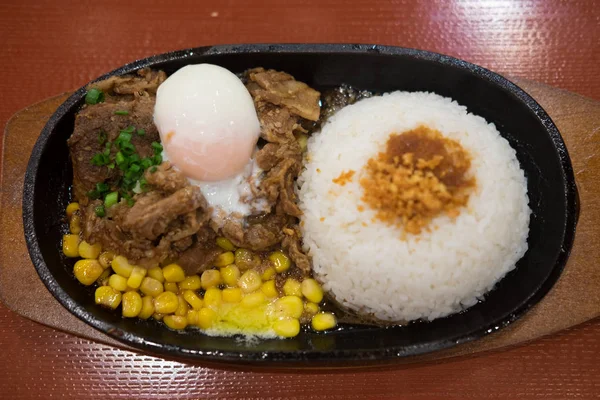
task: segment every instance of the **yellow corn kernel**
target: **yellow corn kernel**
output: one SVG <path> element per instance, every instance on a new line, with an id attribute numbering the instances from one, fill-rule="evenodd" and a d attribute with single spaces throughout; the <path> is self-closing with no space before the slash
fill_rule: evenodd
<path id="1" fill-rule="evenodd" d="M 79 203 L 75 202 L 71 202 L 66 208 L 66 214 L 68 218 L 71 218 L 75 211 L 78 211 L 80 208 Z"/>
<path id="2" fill-rule="evenodd" d="M 128 317 L 130 318 L 138 316 L 142 309 L 143 303 L 141 295 L 137 292 L 133 291 L 126 292 L 122 296 L 122 313 L 123 317 Z"/>
<path id="3" fill-rule="evenodd" d="M 181 330 L 186 328 L 187 324 L 187 320 L 186 316 L 172 315 L 168 315 L 163 318 L 163 322 L 170 328 L 176 330 Z"/>
<path id="4" fill-rule="evenodd" d="M 127 278 L 121 276 L 117 274 L 112 274 L 109 278 L 109 286 L 116 290 L 123 292 L 126 291 L 127 287 Z"/>
<path id="5" fill-rule="evenodd" d="M 301 149 L 301 151 L 305 151 L 307 148 L 308 135 L 301 133 L 297 135 L 295 135 L 299 145 Z"/>
<path id="6" fill-rule="evenodd" d="M 112 260 L 111 266 L 114 272 L 126 278 L 129 278 L 133 269 L 133 266 L 129 264 L 128 260 L 122 256 L 117 256 Z"/>
<path id="7" fill-rule="evenodd" d="M 63 234 L 63 240 L 62 247 L 64 255 L 72 258 L 79 257 L 79 247 L 80 239 L 79 235 L 73 234 Z"/>
<path id="8" fill-rule="evenodd" d="M 286 271 L 291 266 L 291 262 L 288 256 L 281 251 L 278 250 L 273 252 L 269 255 L 269 259 L 275 268 L 275 270 L 279 273 Z"/>
<path id="9" fill-rule="evenodd" d="M 317 314 L 320 310 L 320 308 L 318 304 L 311 302 L 306 302 L 304 305 L 304 309 L 307 314 L 312 315 Z"/>
<path id="10" fill-rule="evenodd" d="M 301 291 L 303 296 L 308 300 L 314 303 L 320 303 L 323 299 L 323 290 L 318 282 L 314 279 L 303 279 L 301 286 Z"/>
<path id="11" fill-rule="evenodd" d="M 301 283 L 294 279 L 290 278 L 288 279 L 287 279 L 283 286 L 283 291 L 285 295 L 290 296 L 296 296 L 301 297 L 302 295 L 302 288 Z"/>
<path id="12" fill-rule="evenodd" d="M 176 294 L 172 292 L 167 291 L 162 293 L 155 298 L 154 301 L 155 312 L 162 314 L 169 314 L 174 313 L 177 309 L 179 304 L 179 300 Z"/>
<path id="13" fill-rule="evenodd" d="M 265 303 L 267 299 L 266 298 L 265 294 L 261 291 L 258 291 L 251 293 L 244 296 L 241 301 L 240 305 L 246 308 L 255 308 Z"/>
<path id="14" fill-rule="evenodd" d="M 247 271 L 238 279 L 238 285 L 244 293 L 249 293 L 255 291 L 259 289 L 262 283 L 261 278 L 257 271 L 252 269 Z"/>
<path id="15" fill-rule="evenodd" d="M 276 271 L 274 267 L 267 267 L 263 272 L 261 276 L 261 278 L 263 281 L 267 281 L 273 279 L 276 274 Z"/>
<path id="16" fill-rule="evenodd" d="M 198 310 L 189 310 L 186 316 L 187 321 L 188 325 L 197 325 L 198 323 L 198 317 L 199 313 Z"/>
<path id="17" fill-rule="evenodd" d="M 221 305 L 222 301 L 222 291 L 217 288 L 210 288 L 205 291 L 203 302 L 204 300 L 204 307 L 218 308 Z"/>
<path id="18" fill-rule="evenodd" d="M 100 254 L 102 249 L 100 243 L 92 244 L 88 243 L 87 241 L 83 240 L 79 245 L 79 253 L 82 258 L 91 259 L 97 259 Z"/>
<path id="19" fill-rule="evenodd" d="M 109 269 L 105 269 L 98 279 L 97 280 L 98 285 L 101 286 L 107 286 L 108 284 L 109 276 L 111 275 L 111 271 Z"/>
<path id="20" fill-rule="evenodd" d="M 241 270 L 245 270 L 259 266 L 261 263 L 260 257 L 256 254 L 249 250 L 240 248 L 235 251 L 235 263 L 237 267 Z"/>
<path id="21" fill-rule="evenodd" d="M 276 297 L 278 296 L 278 292 L 275 285 L 275 281 L 274 280 L 270 280 L 265 282 L 261 285 L 261 290 L 265 295 L 266 296 L 271 298 Z"/>
<path id="22" fill-rule="evenodd" d="M 202 288 L 207 289 L 209 288 L 218 286 L 222 281 L 220 272 L 217 270 L 207 270 L 202 273 L 201 280 L 201 284 Z"/>
<path id="23" fill-rule="evenodd" d="M 164 290 L 167 291 L 175 293 L 178 293 L 179 291 L 179 287 L 178 289 L 177 283 L 173 282 L 165 282 L 164 285 Z"/>
<path id="24" fill-rule="evenodd" d="M 152 314 L 152 318 L 158 321 L 164 320 L 163 319 L 165 315 L 163 314 L 158 313 L 154 312 L 156 313 Z"/>
<path id="25" fill-rule="evenodd" d="M 183 297 L 186 302 L 195 310 L 199 310 L 201 309 L 203 305 L 203 301 L 194 291 L 190 290 L 185 290 L 183 293 Z"/>
<path id="26" fill-rule="evenodd" d="M 291 318 L 300 318 L 303 312 L 304 308 L 303 302 L 299 297 L 295 296 L 284 296 L 274 302 L 274 307 L 273 312 L 275 317 L 280 319 Z"/>
<path id="27" fill-rule="evenodd" d="M 139 288 L 142 293 L 146 295 L 155 297 L 164 292 L 163 284 L 155 279 L 150 277 L 145 277 L 142 281 Z"/>
<path id="28" fill-rule="evenodd" d="M 300 331 L 300 324 L 298 319 L 286 319 L 282 320 L 274 322 L 273 328 L 276 334 L 281 337 L 295 337 Z"/>
<path id="29" fill-rule="evenodd" d="M 322 312 L 313 316 L 311 321 L 311 325 L 313 329 L 317 331 L 321 331 L 333 328 L 337 325 L 337 321 L 333 313 L 327 312 Z"/>
<path id="30" fill-rule="evenodd" d="M 182 316 L 186 316 L 190 308 L 185 300 L 182 295 L 178 295 L 178 307 L 176 311 L 175 310 L 175 315 Z"/>
<path id="31" fill-rule="evenodd" d="M 216 320 L 217 318 L 217 313 L 213 310 L 209 308 L 202 308 L 198 313 L 198 321 L 197 323 L 199 327 L 203 329 L 207 329 L 211 327 Z"/>
<path id="32" fill-rule="evenodd" d="M 74 213 L 70 218 L 69 227 L 71 233 L 74 234 L 78 235 L 81 231 L 81 218 L 78 213 Z"/>
<path id="33" fill-rule="evenodd" d="M 95 303 L 101 305 L 108 307 L 112 309 L 116 309 L 120 303 L 122 297 L 120 292 L 114 289 L 109 286 L 101 286 L 96 289 L 95 294 Z"/>
<path id="34" fill-rule="evenodd" d="M 231 303 L 236 303 L 241 301 L 242 299 L 242 293 L 241 289 L 237 288 L 227 288 L 222 290 L 222 299 L 224 302 Z"/>
<path id="35" fill-rule="evenodd" d="M 142 297 L 142 307 L 140 313 L 138 314 L 138 318 L 143 319 L 147 319 L 153 315 L 154 313 L 154 300 L 152 296 L 146 296 Z"/>
<path id="36" fill-rule="evenodd" d="M 237 286 L 238 280 L 240 276 L 240 270 L 236 265 L 232 264 L 224 267 L 220 270 L 222 281 L 227 285 L 231 287 Z"/>
<path id="37" fill-rule="evenodd" d="M 136 289 L 140 287 L 142 281 L 146 275 L 147 271 L 146 269 L 141 267 L 135 266 L 132 271 L 130 276 L 128 279 L 127 283 L 129 287 Z"/>
<path id="38" fill-rule="evenodd" d="M 110 267 L 113 259 L 114 259 L 114 253 L 110 251 L 104 251 L 98 256 L 98 260 L 102 266 L 102 267 L 106 269 Z"/>
<path id="39" fill-rule="evenodd" d="M 104 270 L 98 261 L 96 260 L 83 259 L 76 262 L 74 268 L 74 274 L 77 279 L 83 284 L 88 286 L 96 282 L 96 280 L 100 277 Z"/>
<path id="40" fill-rule="evenodd" d="M 193 276 L 188 276 L 182 281 L 178 283 L 178 288 L 179 286 L 180 291 L 187 290 L 197 290 L 201 288 L 202 286 L 200 277 L 197 275 L 191 275 Z"/>
<path id="41" fill-rule="evenodd" d="M 157 266 L 148 269 L 147 276 L 148 276 L 162 283 L 165 281 L 163 273 L 162 268 L 161 268 Z"/>
<path id="42" fill-rule="evenodd" d="M 223 253 L 218 256 L 217 257 L 213 264 L 217 267 L 223 267 L 231 264 L 234 263 L 235 259 L 233 252 L 229 251 Z"/>
<path id="43" fill-rule="evenodd" d="M 224 237 L 218 237 L 216 240 L 216 244 L 224 250 L 227 251 L 232 252 L 236 249 L 232 242 L 228 239 Z"/>
<path id="44" fill-rule="evenodd" d="M 167 282 L 175 282 L 175 283 L 183 281 L 185 278 L 185 273 L 183 269 L 177 264 L 169 264 L 163 268 L 163 276 Z"/>

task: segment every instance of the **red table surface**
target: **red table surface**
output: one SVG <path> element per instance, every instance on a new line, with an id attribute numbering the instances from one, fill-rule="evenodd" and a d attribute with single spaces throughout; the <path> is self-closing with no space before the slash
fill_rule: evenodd
<path id="1" fill-rule="evenodd" d="M 2 76 L 0 80 L 0 124 L 4 125 L 13 112 L 47 97 L 79 87 L 87 81 L 129 61 L 165 51 L 212 44 L 266 42 L 341 42 L 386 44 L 430 50 L 455 56 L 507 75 L 533 79 L 600 100 L 600 4 L 592 0 L 425 1 L 407 0 L 380 2 L 363 0 L 305 1 L 178 1 L 47 1 L 0 1 L 0 33 Z M 326 399 L 382 398 L 443 399 L 488 398 L 600 398 L 600 321 L 596 320 L 551 337 L 503 351 L 414 366 L 385 367 L 367 371 L 337 371 L 298 373 L 247 369 L 235 371 L 174 362 L 101 345 L 50 329 L 25 319 L 0 306 L 0 399 L 53 398 L 303 398 Z"/>

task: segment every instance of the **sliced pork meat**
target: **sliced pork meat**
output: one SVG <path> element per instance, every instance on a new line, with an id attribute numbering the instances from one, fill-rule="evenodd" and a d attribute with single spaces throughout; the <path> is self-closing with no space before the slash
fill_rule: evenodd
<path id="1" fill-rule="evenodd" d="M 154 195 L 149 202 L 144 201 L 144 197 L 138 199 L 126 216 L 122 227 L 134 236 L 152 240 L 165 233 L 170 224 L 179 217 L 185 216 L 199 209 L 202 211 L 208 209 L 206 201 L 199 188 L 195 186 L 187 186 L 177 191 L 169 196 L 156 201 Z"/>
<path id="2" fill-rule="evenodd" d="M 263 102 L 285 107 L 290 113 L 312 121 L 317 121 L 319 117 L 320 109 L 319 103 L 320 93 L 302 82 L 296 81 L 293 76 L 283 72 L 261 68 L 256 68 L 249 71 L 248 75 L 250 82 L 248 85 L 249 90 L 254 99 L 258 103 Z"/>
<path id="3" fill-rule="evenodd" d="M 284 237 L 283 230 L 290 222 L 289 216 L 279 213 L 271 213 L 263 216 L 253 217 L 244 223 L 237 219 L 230 219 L 226 221 L 222 229 L 222 233 L 226 237 L 236 246 L 256 251 L 268 250 L 279 244 Z"/>
<path id="4" fill-rule="evenodd" d="M 136 75 L 132 74 L 121 76 L 114 76 L 102 81 L 90 84 L 88 88 L 94 88 L 99 89 L 108 94 L 125 95 L 137 95 L 146 96 L 150 94 L 156 94 L 158 87 L 166 78 L 166 74 L 162 71 L 152 70 L 148 68 L 137 70 Z"/>
<path id="5" fill-rule="evenodd" d="M 217 256 L 222 253 L 222 249 L 215 245 L 216 234 L 210 227 L 206 226 L 199 230 L 195 238 L 195 243 L 180 255 L 178 259 L 178 263 L 184 270 L 186 274 L 191 275 L 200 273 L 207 269 L 211 268 Z"/>
<path id="6" fill-rule="evenodd" d="M 153 170 L 146 171 L 144 178 L 148 181 L 146 182 L 155 189 L 168 193 L 172 193 L 189 185 L 189 182 L 183 174 L 172 166 L 170 162 L 164 162 Z"/>
<path id="7" fill-rule="evenodd" d="M 311 269 L 311 259 L 303 252 L 301 244 L 301 237 L 300 232 L 297 226 L 292 227 L 294 228 L 284 230 L 285 236 L 281 244 L 283 250 L 287 253 L 298 268 L 306 274 L 309 274 Z"/>
<path id="8" fill-rule="evenodd" d="M 302 151 L 300 146 L 296 140 L 280 144 L 270 143 L 265 144 L 256 154 L 256 161 L 258 166 L 265 171 L 269 171 L 278 164 L 287 159 L 292 159 L 299 163 L 302 161 Z"/>

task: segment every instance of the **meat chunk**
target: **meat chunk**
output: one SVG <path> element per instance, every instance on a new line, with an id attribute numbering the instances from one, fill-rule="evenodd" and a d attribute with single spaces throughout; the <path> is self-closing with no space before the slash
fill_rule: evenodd
<path id="1" fill-rule="evenodd" d="M 139 265 L 148 266 L 153 265 L 168 257 L 168 254 L 163 249 L 157 250 L 154 244 L 149 240 L 141 238 L 133 238 L 123 231 L 117 219 L 100 218 L 95 215 L 94 208 L 102 202 L 98 200 L 89 203 L 87 207 L 82 209 L 83 215 L 83 235 L 85 240 L 91 243 L 101 243 L 104 248 L 109 249 L 134 261 Z"/>
<path id="2" fill-rule="evenodd" d="M 294 182 L 300 171 L 301 165 L 297 160 L 289 158 L 282 161 L 269 171 L 261 183 L 260 187 L 265 198 L 269 201 L 274 204 L 279 200 L 283 212 L 294 217 L 302 216 L 302 212 L 296 204 L 296 195 L 294 189 Z"/>
<path id="3" fill-rule="evenodd" d="M 169 193 L 173 193 L 189 185 L 187 178 L 179 171 L 174 168 L 173 167 L 170 162 L 164 162 L 158 166 L 155 171 L 149 170 L 145 171 L 145 178 L 149 185 L 153 186 L 155 189 Z"/>
<path id="4" fill-rule="evenodd" d="M 226 221 L 222 229 L 223 235 L 229 239 L 234 245 L 256 251 L 267 250 L 280 243 L 284 236 L 283 231 L 284 227 L 290 223 L 289 216 L 284 214 L 273 213 L 251 219 L 244 225 L 241 221 L 235 219 L 230 219 Z"/>
<path id="5" fill-rule="evenodd" d="M 291 229 L 284 229 L 285 236 L 282 242 L 282 249 L 287 253 L 298 268 L 306 274 L 310 273 L 311 266 L 311 262 L 310 257 L 305 254 L 302 249 L 299 228 L 296 226 Z"/>
<path id="6" fill-rule="evenodd" d="M 158 87 L 166 78 L 166 74 L 162 71 L 151 70 L 150 68 L 145 68 L 137 71 L 135 75 L 114 76 L 102 81 L 90 84 L 89 88 L 94 88 L 99 89 L 106 93 L 110 94 L 125 95 L 130 94 L 141 95 L 156 94 Z"/>
<path id="7" fill-rule="evenodd" d="M 222 251 L 215 243 L 216 234 L 210 227 L 206 226 L 197 233 L 196 238 L 196 242 L 179 256 L 178 263 L 188 275 L 197 274 L 212 267 L 215 260 Z"/>
<path id="8" fill-rule="evenodd" d="M 255 105 L 257 106 L 257 113 L 261 128 L 260 136 L 268 142 L 277 143 L 286 143 L 295 140 L 294 131 L 300 128 L 297 117 L 290 114 L 290 113 L 287 109 L 268 104 L 260 103 Z"/>
<path id="9" fill-rule="evenodd" d="M 312 121 L 317 121 L 319 117 L 320 109 L 319 103 L 320 93 L 302 82 L 296 81 L 294 77 L 284 72 L 272 70 L 265 70 L 262 68 L 256 68 L 248 72 L 249 81 L 248 88 L 256 103 L 263 102 L 285 107 L 290 113 Z"/>
<path id="10" fill-rule="evenodd" d="M 144 197 L 137 200 L 135 204 L 127 214 L 123 224 L 123 228 L 131 233 L 135 237 L 141 237 L 145 239 L 152 240 L 165 233 L 170 224 L 180 216 L 189 215 L 199 209 L 203 210 L 207 210 L 207 203 L 198 186 L 187 186 L 179 190 L 167 197 L 156 201 L 154 196 L 150 197 L 151 201 L 144 201 Z M 176 240 L 189 235 L 176 235 L 172 232 L 169 232 Z M 196 230 L 200 227 L 196 224 Z"/>
<path id="11" fill-rule="evenodd" d="M 284 160 L 289 159 L 295 160 L 299 163 L 301 163 L 301 150 L 300 146 L 296 140 L 288 142 L 280 144 L 272 143 L 268 143 L 256 153 L 256 161 L 258 166 L 265 171 L 268 171 Z"/>
<path id="12" fill-rule="evenodd" d="M 73 196 L 81 205 L 86 205 L 89 201 L 86 194 L 95 187 L 96 183 L 102 182 L 108 179 L 113 179 L 119 172 L 117 168 L 110 169 L 105 166 L 97 166 L 90 163 L 93 157 L 104 150 L 104 146 L 99 139 L 101 132 L 105 135 L 107 140 L 113 142 L 118 136 L 120 131 L 132 126 L 145 131 L 144 135 L 133 135 L 131 141 L 141 158 L 153 155 L 152 142 L 159 141 L 159 134 L 153 122 L 154 97 L 139 97 L 131 101 L 121 101 L 110 103 L 101 103 L 83 108 L 76 116 L 74 132 L 67 142 L 69 146 L 73 167 Z M 115 111 L 127 111 L 128 115 L 116 115 Z M 116 153 L 114 147 L 111 152 Z"/>

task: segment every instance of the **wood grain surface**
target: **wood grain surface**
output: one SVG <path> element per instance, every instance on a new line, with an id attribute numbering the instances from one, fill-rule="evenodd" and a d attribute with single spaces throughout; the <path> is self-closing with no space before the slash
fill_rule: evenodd
<path id="1" fill-rule="evenodd" d="M 350 0 L 320 1 L 149 1 L 24 1 L 0 2 L 0 34 L 2 73 L 0 84 L 0 124 L 4 125 L 12 113 L 41 99 L 78 87 L 88 80 L 129 61 L 163 51 L 210 44 L 246 42 L 365 42 L 421 48 L 460 57 L 507 75 L 533 79 L 600 100 L 600 11 L 596 1 L 429 1 L 407 0 L 384 2 Z M 307 398 L 322 399 L 384 398 L 447 399 L 484 398 L 600 398 L 600 321 L 595 321 L 513 349 L 415 366 L 387 367 L 361 372 L 291 373 L 274 371 L 230 370 L 185 364 L 142 355 L 66 335 L 20 317 L 0 305 L 0 343 L 3 361 L 0 365 L 0 397 L 13 399 L 46 398 Z M 593 157 L 585 170 L 575 172 L 587 174 L 599 165 Z M 591 144 L 598 141 L 598 128 L 588 134 Z"/>

